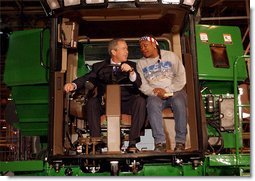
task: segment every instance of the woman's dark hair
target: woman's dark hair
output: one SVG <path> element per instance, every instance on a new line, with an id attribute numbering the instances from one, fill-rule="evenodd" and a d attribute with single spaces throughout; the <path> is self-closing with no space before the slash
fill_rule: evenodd
<path id="1" fill-rule="evenodd" d="M 156 46 L 159 56 L 159 60 L 161 60 L 161 56 L 159 44 L 155 37 L 153 35 L 149 34 L 145 35 L 142 37 L 141 38 L 140 40 L 144 38 L 143 37 L 149 37 L 154 38 L 152 39 L 156 40 Z"/>

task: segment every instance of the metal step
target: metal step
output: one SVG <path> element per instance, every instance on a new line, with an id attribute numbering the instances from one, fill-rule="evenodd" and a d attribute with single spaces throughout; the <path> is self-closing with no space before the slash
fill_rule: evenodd
<path id="1" fill-rule="evenodd" d="M 250 119 L 243 119 L 242 122 L 242 124 L 250 124 Z"/>
<path id="2" fill-rule="evenodd" d="M 250 132 L 243 132 L 242 135 L 242 139 L 250 139 Z"/>

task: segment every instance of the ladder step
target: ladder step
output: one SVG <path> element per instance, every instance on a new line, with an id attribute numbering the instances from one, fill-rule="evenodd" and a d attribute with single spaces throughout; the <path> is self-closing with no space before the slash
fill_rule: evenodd
<path id="1" fill-rule="evenodd" d="M 241 148 L 241 153 L 250 153 L 250 148 L 243 148 L 242 150 Z"/>
<path id="2" fill-rule="evenodd" d="M 242 135 L 242 139 L 250 139 L 250 132 L 243 132 Z"/>
<path id="3" fill-rule="evenodd" d="M 242 123 L 245 124 L 250 124 L 250 120 L 248 119 L 243 119 Z"/>

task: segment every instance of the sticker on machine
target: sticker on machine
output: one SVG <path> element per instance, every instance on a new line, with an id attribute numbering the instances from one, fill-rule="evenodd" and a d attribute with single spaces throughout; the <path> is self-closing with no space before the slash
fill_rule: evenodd
<path id="1" fill-rule="evenodd" d="M 203 42 L 208 43 L 208 37 L 207 33 L 202 33 L 204 32 L 200 33 L 200 40 Z"/>
<path id="2" fill-rule="evenodd" d="M 232 39 L 231 34 L 223 34 L 223 36 L 225 44 L 232 44 Z"/>

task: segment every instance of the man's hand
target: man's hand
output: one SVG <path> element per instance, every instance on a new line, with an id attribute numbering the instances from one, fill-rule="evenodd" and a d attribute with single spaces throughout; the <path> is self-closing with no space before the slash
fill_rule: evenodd
<path id="1" fill-rule="evenodd" d="M 75 87 L 73 83 L 68 83 L 64 85 L 64 89 L 67 93 L 72 91 L 76 88 Z"/>
<path id="2" fill-rule="evenodd" d="M 134 69 L 129 65 L 127 63 L 123 63 L 121 66 L 121 70 L 124 72 L 127 72 L 134 73 Z"/>

